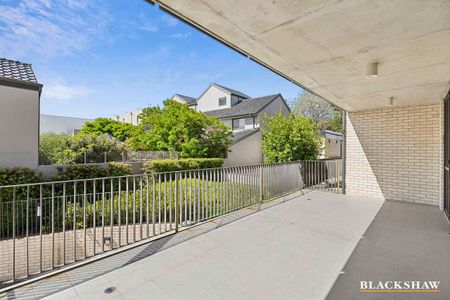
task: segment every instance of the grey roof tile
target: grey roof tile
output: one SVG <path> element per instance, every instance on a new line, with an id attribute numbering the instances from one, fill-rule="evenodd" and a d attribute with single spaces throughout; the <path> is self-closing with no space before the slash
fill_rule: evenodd
<path id="1" fill-rule="evenodd" d="M 205 114 L 219 118 L 228 118 L 240 116 L 251 115 L 257 114 L 257 113 L 272 101 L 281 94 L 275 94 L 254 98 L 246 99 L 230 108 L 214 110 L 205 112 Z"/>
<path id="2" fill-rule="evenodd" d="M 3 58 L 0 58 L 0 78 L 3 78 L 13 80 L 23 81 L 24 82 L 38 84 L 37 80 L 33 71 L 31 64 L 28 64 Z"/>

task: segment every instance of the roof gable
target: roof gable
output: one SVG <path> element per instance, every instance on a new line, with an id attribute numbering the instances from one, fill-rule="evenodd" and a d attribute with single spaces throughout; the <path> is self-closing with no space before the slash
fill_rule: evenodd
<path id="1" fill-rule="evenodd" d="M 173 97 L 177 96 L 184 101 L 190 105 L 192 105 L 196 104 L 197 99 L 193 97 L 188 96 L 179 94 L 175 94 L 172 98 L 175 98 Z"/>
<path id="2" fill-rule="evenodd" d="M 251 97 L 241 92 L 224 86 L 214 83 L 210 85 L 213 85 L 233 95 L 236 95 L 243 98 L 251 98 Z"/>

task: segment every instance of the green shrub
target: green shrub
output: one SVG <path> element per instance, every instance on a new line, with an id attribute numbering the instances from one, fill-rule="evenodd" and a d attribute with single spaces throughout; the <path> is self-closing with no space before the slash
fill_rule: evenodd
<path id="1" fill-rule="evenodd" d="M 76 165 L 71 165 L 67 167 L 64 171 L 57 175 L 53 179 L 54 181 L 65 180 L 83 179 L 92 178 L 106 177 L 106 169 L 103 168 L 97 165 L 88 165 L 78 164 Z"/>
<path id="2" fill-rule="evenodd" d="M 0 186 L 10 185 L 39 182 L 41 178 L 39 174 L 35 171 L 31 169 L 25 168 L 0 168 Z"/>
<path id="3" fill-rule="evenodd" d="M 108 176 L 118 176 L 129 175 L 132 173 L 132 169 L 130 164 L 118 162 L 111 162 L 108 164 L 108 168 L 107 170 Z"/>
<path id="4" fill-rule="evenodd" d="M 106 177 L 130 175 L 132 171 L 131 166 L 128 164 L 124 163 L 110 162 L 106 168 L 98 165 L 81 164 L 68 166 L 64 171 L 54 177 L 52 181 L 67 180 L 84 179 Z"/>
<path id="5" fill-rule="evenodd" d="M 186 159 L 182 159 L 174 160 L 176 159 L 160 160 L 153 160 L 145 162 L 143 168 L 146 173 L 163 172 L 168 172 L 184 170 L 204 169 L 211 168 L 220 168 L 223 164 L 224 160 L 220 158 L 190 158 Z"/>

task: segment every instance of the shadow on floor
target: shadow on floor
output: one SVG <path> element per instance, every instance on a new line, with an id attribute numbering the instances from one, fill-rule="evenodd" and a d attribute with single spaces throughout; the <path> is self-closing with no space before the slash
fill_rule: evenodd
<path id="1" fill-rule="evenodd" d="M 443 213 L 438 207 L 425 205 L 390 201 L 386 201 L 374 220 L 358 244 L 341 274 L 328 295 L 327 299 L 431 299 L 450 299 L 450 226 Z M 439 293 L 375 293 L 359 292 L 361 281 L 371 281 L 375 283 L 389 280 L 394 281 L 440 281 Z"/>

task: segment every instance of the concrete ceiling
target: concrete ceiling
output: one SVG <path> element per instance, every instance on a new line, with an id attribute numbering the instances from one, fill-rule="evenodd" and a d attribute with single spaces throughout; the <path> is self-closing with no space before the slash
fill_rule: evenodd
<path id="1" fill-rule="evenodd" d="M 304 87 L 349 111 L 372 109 L 387 106 L 389 97 L 394 97 L 394 105 L 428 104 L 440 101 L 448 91 L 450 79 L 450 0 L 354 0 L 301 0 L 161 0 L 156 1 L 160 6 L 248 56 Z M 371 62 L 379 62 L 379 77 L 371 79 L 366 79 L 366 65 Z"/>

